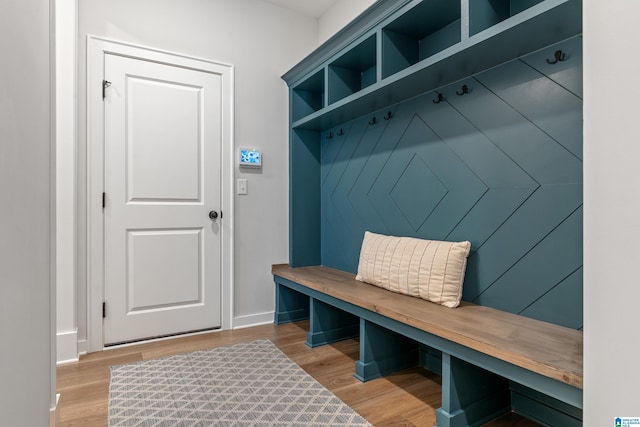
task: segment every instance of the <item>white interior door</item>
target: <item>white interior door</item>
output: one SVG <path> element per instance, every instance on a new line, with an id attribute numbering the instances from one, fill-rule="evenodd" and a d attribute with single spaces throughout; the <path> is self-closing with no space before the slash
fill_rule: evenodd
<path id="1" fill-rule="evenodd" d="M 221 327 L 221 321 L 221 158 L 222 120 L 221 95 L 221 76 L 213 73 L 105 53 L 105 77 L 108 87 L 105 91 L 104 180 L 105 193 L 104 222 L 104 294 L 106 305 L 103 329 L 105 345 L 184 332 Z M 210 212 L 218 212 L 218 218 L 210 219 Z"/>

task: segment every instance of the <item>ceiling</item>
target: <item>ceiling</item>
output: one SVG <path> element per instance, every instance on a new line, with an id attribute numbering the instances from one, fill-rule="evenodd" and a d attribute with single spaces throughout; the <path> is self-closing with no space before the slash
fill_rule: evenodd
<path id="1" fill-rule="evenodd" d="M 275 5 L 292 10 L 296 11 L 305 15 L 317 18 L 321 17 L 337 0 L 264 0 Z"/>

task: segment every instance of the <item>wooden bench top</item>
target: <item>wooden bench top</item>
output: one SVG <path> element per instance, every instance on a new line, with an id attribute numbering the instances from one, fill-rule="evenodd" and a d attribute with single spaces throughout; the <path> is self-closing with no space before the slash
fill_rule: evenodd
<path id="1" fill-rule="evenodd" d="M 291 268 L 286 264 L 272 266 L 273 274 L 419 329 L 529 370 L 582 389 L 583 385 L 583 332 L 482 306 L 464 302 L 454 310 L 417 298 L 391 292 L 356 280 L 353 274 L 321 266 Z"/>

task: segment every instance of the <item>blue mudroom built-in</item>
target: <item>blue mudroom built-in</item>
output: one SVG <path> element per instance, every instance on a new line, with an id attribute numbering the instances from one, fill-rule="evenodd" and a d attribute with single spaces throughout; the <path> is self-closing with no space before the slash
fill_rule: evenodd
<path id="1" fill-rule="evenodd" d="M 284 75 L 290 93 L 290 251 L 289 268 L 320 266 L 356 274 L 365 231 L 439 241 L 472 242 L 464 278 L 462 300 L 576 331 L 583 329 L 583 304 L 582 7 L 581 0 L 406 0 L 378 2 Z M 545 425 L 581 425 L 581 385 L 571 384 L 568 393 L 559 392 L 560 402 L 530 388 L 523 392 L 512 380 L 513 408 Z M 289 279 L 277 281 L 279 307 L 305 304 L 307 291 L 296 284 L 294 271 Z M 324 298 L 320 284 L 310 292 L 312 320 L 316 296 Z M 467 425 L 451 411 L 442 425 Z M 325 300 L 342 310 L 350 308 L 332 296 Z M 277 307 L 275 316 L 294 313 Z M 581 347 L 579 359 L 570 362 L 582 365 Z"/>
<path id="2" fill-rule="evenodd" d="M 465 278 L 463 299 L 576 329 L 582 329 L 582 66 L 581 1 L 440 0 L 434 1 L 383 2 L 376 11 L 387 18 L 363 16 L 335 38 L 284 76 L 291 86 L 290 199 L 290 266 L 323 265 L 355 273 L 364 231 L 450 241 L 469 240 L 472 245 Z M 365 33 L 356 38 L 348 30 Z"/>

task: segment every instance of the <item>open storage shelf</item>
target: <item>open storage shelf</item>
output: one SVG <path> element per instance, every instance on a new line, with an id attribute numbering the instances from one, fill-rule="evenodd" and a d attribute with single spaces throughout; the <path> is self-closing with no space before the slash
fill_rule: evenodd
<path id="1" fill-rule="evenodd" d="M 295 121 L 322 109 L 325 105 L 325 86 L 324 69 L 317 72 L 291 90 L 291 96 L 292 119 Z"/>
<path id="2" fill-rule="evenodd" d="M 469 0 L 469 15 L 467 19 L 464 3 L 456 0 L 403 0 L 399 3 L 380 1 L 381 7 L 388 4 L 399 5 L 355 35 L 338 48 L 330 43 L 320 47 L 316 55 L 307 58 L 282 77 L 292 86 L 292 128 L 321 131 L 389 105 L 403 101 L 418 94 L 430 91 L 581 33 L 582 25 L 582 0 Z M 325 89 L 322 72 L 327 72 Z M 377 41 L 379 35 L 381 45 L 378 50 Z M 363 40 L 352 47 L 356 40 Z M 294 103 L 301 105 L 299 111 Z"/>
<path id="3" fill-rule="evenodd" d="M 321 149 L 324 137 L 332 128 L 412 98 L 580 34 L 582 30 L 582 0 L 381 0 L 286 73 L 283 78 L 290 87 L 291 110 L 290 137 L 290 211 L 290 266 L 318 265 L 321 261 L 321 207 Z"/>
<path id="4" fill-rule="evenodd" d="M 374 34 L 328 65 L 328 82 L 329 104 L 336 102 L 363 89 L 376 83 L 377 79 L 377 67 L 376 36 Z"/>
<path id="5" fill-rule="evenodd" d="M 544 0 L 469 0 L 469 34 L 472 36 L 517 14 L 533 6 L 542 2 Z"/>
<path id="6" fill-rule="evenodd" d="M 461 7 L 460 2 L 448 0 L 438 0 L 422 2 L 382 29 L 382 75 L 383 79 L 423 60 L 461 41 Z"/>

